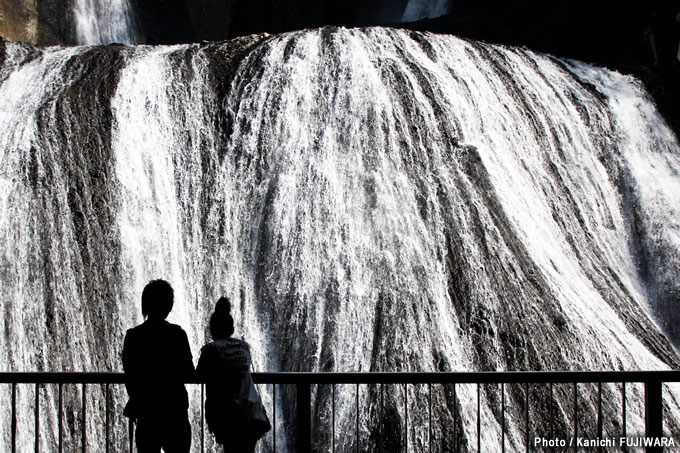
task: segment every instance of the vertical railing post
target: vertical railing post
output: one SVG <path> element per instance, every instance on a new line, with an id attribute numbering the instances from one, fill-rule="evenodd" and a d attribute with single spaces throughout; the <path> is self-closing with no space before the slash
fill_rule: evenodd
<path id="1" fill-rule="evenodd" d="M 530 401 L 529 384 L 525 382 L 525 439 L 525 451 L 528 453 L 530 450 L 530 440 L 529 419 L 529 405 Z"/>
<path id="2" fill-rule="evenodd" d="M 40 433 L 40 384 L 35 383 L 35 447 L 34 449 L 35 453 L 39 453 Z"/>
<path id="3" fill-rule="evenodd" d="M 501 383 L 501 426 L 502 435 L 501 438 L 501 452 L 505 453 L 505 384 Z"/>
<path id="4" fill-rule="evenodd" d="M 128 429 L 129 435 L 129 453 L 133 453 L 134 449 L 134 422 L 132 418 L 130 418 L 129 421 Z"/>
<path id="5" fill-rule="evenodd" d="M 574 381 L 573 386 L 573 393 L 574 415 L 574 439 L 573 437 L 574 452 L 578 452 L 578 383 Z"/>
<path id="6" fill-rule="evenodd" d="M 408 422 L 408 384 L 404 384 L 404 418 L 405 422 L 404 441 L 404 446 L 405 448 L 403 452 L 408 453 L 408 433 L 409 429 Z"/>
<path id="7" fill-rule="evenodd" d="M 201 382 L 200 387 L 201 394 L 200 401 L 200 411 L 201 415 L 200 428 L 201 453 L 204 453 L 205 449 L 205 384 Z"/>
<path id="8" fill-rule="evenodd" d="M 272 410 L 273 414 L 272 431 L 273 445 L 273 449 L 274 453 L 277 451 L 276 446 L 276 438 L 277 440 L 276 433 L 277 419 L 276 408 L 277 396 L 276 387 L 276 383 L 272 383 L 273 388 L 272 405 L 273 409 Z"/>
<path id="9" fill-rule="evenodd" d="M 87 446 L 87 384 L 83 382 L 82 387 L 82 452 L 85 453 Z"/>
<path id="10" fill-rule="evenodd" d="M 303 382 L 298 382 L 296 385 L 297 399 L 297 447 L 296 451 L 299 453 L 311 453 L 311 387 L 309 383 Z"/>
<path id="11" fill-rule="evenodd" d="M 384 453 L 384 386 L 381 382 L 380 387 L 380 414 L 379 437 L 379 442 L 380 446 L 379 449 L 380 453 Z"/>
<path id="12" fill-rule="evenodd" d="M 626 402 L 627 402 L 626 391 L 626 382 L 622 382 L 622 387 L 622 436 L 626 438 L 627 432 L 626 427 L 627 423 Z"/>
<path id="13" fill-rule="evenodd" d="M 603 427 L 604 423 L 603 421 L 602 398 L 602 384 L 600 381 L 598 384 L 598 409 L 597 424 L 598 436 L 601 440 L 603 437 Z"/>
<path id="14" fill-rule="evenodd" d="M 663 411 L 662 388 L 662 382 L 657 380 L 650 380 L 645 382 L 645 417 L 646 437 L 651 438 L 661 438 L 663 435 Z M 648 447 L 646 451 L 650 453 L 662 452 L 662 447 Z"/>
<path id="15" fill-rule="evenodd" d="M 429 453 L 432 453 L 432 396 L 432 384 L 428 382 L 428 435 Z"/>
<path id="16" fill-rule="evenodd" d="M 110 437 L 110 427 L 109 429 L 110 421 L 110 387 L 107 382 L 105 385 L 105 452 L 109 453 Z"/>
<path id="17" fill-rule="evenodd" d="M 551 381 L 550 386 L 550 398 L 549 409 L 550 417 L 549 415 L 550 423 L 550 439 L 553 439 L 554 435 L 554 419 L 553 415 L 554 413 L 553 409 L 554 391 L 554 385 Z"/>
<path id="18" fill-rule="evenodd" d="M 12 453 L 16 453 L 16 430 L 17 426 L 16 407 L 16 383 L 12 383 L 12 403 L 11 426 L 11 435 Z"/>
<path id="19" fill-rule="evenodd" d="M 454 404 L 453 411 L 453 437 L 454 453 L 458 453 L 459 449 L 458 447 L 457 432 L 457 425 L 458 421 L 457 416 L 457 407 L 458 403 L 457 398 L 457 385 L 455 382 L 453 385 L 453 406 Z"/>
<path id="20" fill-rule="evenodd" d="M 63 453 L 63 383 L 60 383 L 58 389 L 58 453 Z"/>
<path id="21" fill-rule="evenodd" d="M 480 383 L 477 383 L 477 453 L 481 453 L 481 406 L 480 402 L 481 396 Z"/>
<path id="22" fill-rule="evenodd" d="M 359 384 L 356 384 L 356 452 L 358 453 L 360 450 L 359 443 L 360 445 L 359 424 Z"/>

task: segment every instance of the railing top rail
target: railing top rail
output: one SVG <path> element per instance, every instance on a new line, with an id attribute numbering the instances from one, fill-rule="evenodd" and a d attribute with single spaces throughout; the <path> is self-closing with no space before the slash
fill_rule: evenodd
<path id="1" fill-rule="evenodd" d="M 670 382 L 680 382 L 680 371 L 663 370 L 665 371 L 521 371 L 479 372 L 412 372 L 332 373 L 257 373 L 257 381 L 261 383 L 295 383 L 300 382 L 314 384 L 330 384 L 334 383 L 343 384 L 400 384 L 407 383 L 418 384 L 437 383 L 441 384 L 452 383 L 470 384 L 477 383 L 527 383 L 620 382 L 645 382 L 649 381 Z"/>
<path id="2" fill-rule="evenodd" d="M 266 384 L 382 384 L 425 384 L 429 383 L 444 384 L 458 383 L 463 384 L 486 383 L 490 384 L 509 383 L 576 383 L 621 382 L 680 382 L 680 371 L 669 370 L 657 371 L 522 371 L 480 372 L 373 372 L 366 373 L 356 372 L 267 372 L 253 373 L 254 382 Z M 121 384 L 125 382 L 124 374 L 120 372 L 0 372 L 0 383 L 91 384 Z M 186 383 L 200 383 L 200 380 L 191 380 Z"/>

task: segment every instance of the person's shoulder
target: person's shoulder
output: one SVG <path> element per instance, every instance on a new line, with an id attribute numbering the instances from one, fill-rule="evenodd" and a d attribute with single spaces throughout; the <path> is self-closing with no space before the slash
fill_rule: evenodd
<path id="1" fill-rule="evenodd" d="M 184 332 L 184 330 L 180 325 L 167 322 L 166 328 L 171 330 L 179 332 L 179 331 Z"/>
<path id="2" fill-rule="evenodd" d="M 246 341 L 231 337 L 222 339 L 218 340 L 215 340 L 203 346 L 203 349 L 210 350 L 220 351 L 227 350 L 232 350 L 243 349 L 250 350 L 250 346 Z"/>
<path id="3" fill-rule="evenodd" d="M 225 340 L 230 346 L 235 347 L 244 347 L 249 350 L 250 346 L 245 340 L 231 337 Z"/>
<path id="4" fill-rule="evenodd" d="M 131 328 L 127 329 L 126 334 L 126 338 L 130 338 L 134 337 L 138 335 L 142 332 L 144 328 L 144 324 L 140 324 Z"/>
<path id="5" fill-rule="evenodd" d="M 131 328 L 127 329 L 126 334 L 124 340 L 124 350 L 131 351 L 146 343 L 149 334 L 147 327 L 144 323 L 138 325 Z"/>
<path id="6" fill-rule="evenodd" d="M 165 327 L 166 331 L 170 333 L 173 336 L 180 338 L 187 338 L 187 335 L 184 329 L 180 326 L 176 324 L 168 323 Z"/>
<path id="7" fill-rule="evenodd" d="M 215 350 L 216 348 L 215 340 L 210 342 L 205 344 L 201 347 L 201 351 L 208 351 Z"/>
<path id="8" fill-rule="evenodd" d="M 128 333 L 131 333 L 138 332 L 143 329 L 145 328 L 145 322 L 143 322 L 141 323 L 128 329 L 127 330 Z"/>
<path id="9" fill-rule="evenodd" d="M 126 334 L 133 336 L 161 335 L 168 336 L 187 337 L 186 332 L 179 325 L 170 323 L 166 320 L 146 320 L 145 322 L 128 330 Z"/>

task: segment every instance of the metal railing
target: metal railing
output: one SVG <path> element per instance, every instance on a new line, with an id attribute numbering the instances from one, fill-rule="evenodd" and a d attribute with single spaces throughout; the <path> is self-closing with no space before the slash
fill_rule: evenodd
<path id="1" fill-rule="evenodd" d="M 552 427 L 553 386 L 557 384 L 569 384 L 573 386 L 573 437 L 578 437 L 578 384 L 597 384 L 597 431 L 599 436 L 603 436 L 602 407 L 602 384 L 621 384 L 622 400 L 622 436 L 626 437 L 626 383 L 644 383 L 644 404 L 645 436 L 649 438 L 663 438 L 663 383 L 680 382 L 680 371 L 568 371 L 564 372 L 469 372 L 401 373 L 253 373 L 254 381 L 259 384 L 271 384 L 273 392 L 273 448 L 276 452 L 276 386 L 285 385 L 295 386 L 296 443 L 295 452 L 310 453 L 312 448 L 312 385 L 331 385 L 333 394 L 333 432 L 335 428 L 335 385 L 356 385 L 356 433 L 358 450 L 359 424 L 359 385 L 380 385 L 381 418 L 382 417 L 383 385 L 403 385 L 405 390 L 404 410 L 405 434 L 408 438 L 408 385 L 428 385 L 429 447 L 432 451 L 432 385 L 453 385 L 454 401 L 457 384 L 476 384 L 477 408 L 477 451 L 481 451 L 481 386 L 488 384 L 501 385 L 502 405 L 502 449 L 505 450 L 505 386 L 523 384 L 525 397 L 524 414 L 526 451 L 530 450 L 530 385 L 550 385 L 550 422 Z M 68 384 L 82 385 L 82 399 L 81 444 L 83 453 L 87 450 L 87 396 L 88 385 L 98 385 L 103 387 L 105 403 L 105 449 L 109 452 L 111 410 L 110 403 L 110 385 L 124 384 L 124 374 L 118 373 L 28 372 L 10 373 L 0 373 L 0 384 L 11 384 L 11 452 L 17 452 L 17 384 L 35 385 L 35 452 L 39 451 L 40 439 L 40 386 L 48 384 L 58 385 L 58 436 L 57 443 L 60 453 L 63 449 L 63 385 Z M 201 384 L 201 451 L 204 451 L 203 426 L 203 382 L 191 381 L 186 384 Z M 130 423 L 129 446 L 131 452 L 133 445 L 133 431 Z M 647 452 L 661 452 L 661 447 L 647 447 Z M 383 436 L 381 423 L 380 441 Z M 456 415 L 454 406 L 454 424 Z"/>

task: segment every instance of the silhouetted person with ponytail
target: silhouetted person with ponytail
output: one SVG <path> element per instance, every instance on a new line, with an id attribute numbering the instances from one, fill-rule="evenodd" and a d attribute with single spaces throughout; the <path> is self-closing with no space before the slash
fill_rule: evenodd
<path id="1" fill-rule="evenodd" d="M 191 429 L 188 418 L 188 396 L 183 382 L 194 377 L 194 368 L 189 344 L 186 333 L 180 326 L 170 323 L 165 320 L 172 309 L 174 300 L 173 290 L 169 283 L 163 280 L 154 280 L 147 284 L 142 293 L 142 313 L 145 318 L 143 323 L 127 331 L 125 338 L 123 352 L 123 363 L 129 400 L 123 414 L 137 422 L 136 439 L 137 451 L 141 453 L 153 452 L 158 453 L 162 448 L 165 453 L 188 453 L 191 445 Z"/>
<path id="2" fill-rule="evenodd" d="M 225 296 L 218 300 L 210 320 L 210 330 L 213 341 L 203 346 L 196 371 L 200 378 L 206 382 L 205 415 L 209 430 L 215 435 L 216 443 L 224 445 L 224 453 L 254 453 L 257 440 L 270 430 L 270 424 L 250 374 L 251 360 L 249 345 L 244 341 L 232 337 L 234 330 L 234 323 L 231 313 L 231 304 Z"/>

